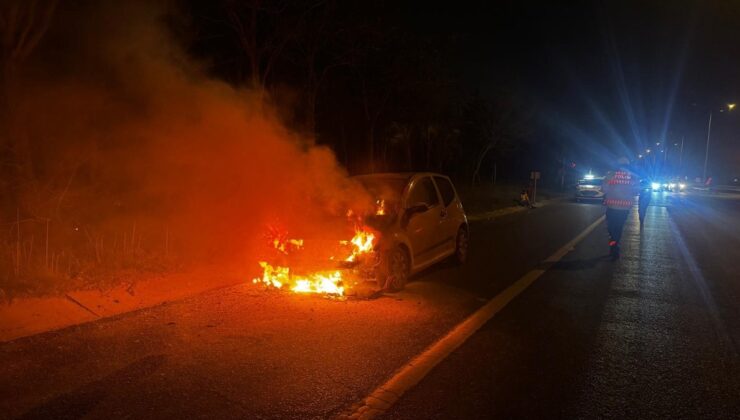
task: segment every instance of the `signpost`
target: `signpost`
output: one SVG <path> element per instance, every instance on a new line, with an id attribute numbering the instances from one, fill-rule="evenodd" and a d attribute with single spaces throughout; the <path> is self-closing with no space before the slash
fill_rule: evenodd
<path id="1" fill-rule="evenodd" d="M 537 180 L 540 179 L 541 173 L 538 171 L 531 171 L 530 175 L 530 179 L 534 181 L 533 182 L 532 203 L 536 203 L 536 202 Z"/>

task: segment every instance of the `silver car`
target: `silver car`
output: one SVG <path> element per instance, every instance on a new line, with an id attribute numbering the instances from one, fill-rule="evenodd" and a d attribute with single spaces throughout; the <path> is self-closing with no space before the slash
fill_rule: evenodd
<path id="1" fill-rule="evenodd" d="M 576 186 L 575 199 L 578 202 L 586 200 L 604 200 L 604 195 L 603 185 L 604 177 L 591 177 L 593 176 L 579 180 Z"/>
<path id="2" fill-rule="evenodd" d="M 375 250 L 378 255 L 375 277 L 381 289 L 392 290 L 402 289 L 411 275 L 448 258 L 452 258 L 461 265 L 467 259 L 469 242 L 469 229 L 467 219 L 461 202 L 449 177 L 440 174 L 426 173 L 388 173 L 356 176 L 355 179 L 362 183 L 375 198 L 378 207 L 375 213 L 366 218 L 367 224 L 380 232 L 381 236 Z"/>

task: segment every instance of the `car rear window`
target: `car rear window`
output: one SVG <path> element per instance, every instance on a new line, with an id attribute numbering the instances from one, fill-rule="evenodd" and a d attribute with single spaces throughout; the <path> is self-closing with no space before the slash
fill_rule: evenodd
<path id="1" fill-rule="evenodd" d="M 448 179 L 441 177 L 434 177 L 434 179 L 441 195 L 445 207 L 449 206 L 453 201 L 455 196 L 455 192 L 453 187 L 451 183 Z"/>
<path id="2" fill-rule="evenodd" d="M 432 206 L 436 205 L 439 201 L 435 187 L 430 178 L 425 177 L 416 181 L 411 188 L 408 198 L 408 205 L 414 205 L 418 203 L 423 203 Z"/>

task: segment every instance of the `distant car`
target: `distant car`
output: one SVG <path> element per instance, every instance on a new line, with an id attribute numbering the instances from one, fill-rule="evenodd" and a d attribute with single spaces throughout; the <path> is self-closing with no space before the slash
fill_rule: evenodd
<path id="1" fill-rule="evenodd" d="M 666 191 L 671 192 L 678 192 L 686 190 L 686 184 L 679 179 L 659 179 L 651 182 L 651 187 L 653 191 L 660 192 Z"/>
<path id="2" fill-rule="evenodd" d="M 583 179 L 579 180 L 576 186 L 575 199 L 578 202 L 585 200 L 603 200 L 604 196 L 604 192 L 602 186 L 604 178 L 602 177 L 594 177 L 590 176 Z"/>
<path id="3" fill-rule="evenodd" d="M 664 191 L 664 184 L 666 188 L 668 185 L 663 183 L 659 180 L 653 180 L 650 182 L 651 190 L 655 192 L 659 192 Z"/>
<path id="4" fill-rule="evenodd" d="M 379 207 L 375 214 L 366 216 L 366 224 L 380 232 L 380 238 L 374 251 L 378 254 L 375 276 L 380 288 L 395 290 L 402 289 L 411 275 L 434 264 L 449 258 L 460 264 L 467 260 L 469 241 L 469 229 L 467 219 L 462 204 L 450 179 L 446 176 L 434 173 L 386 173 L 358 176 L 353 177 L 367 188 L 377 201 Z"/>

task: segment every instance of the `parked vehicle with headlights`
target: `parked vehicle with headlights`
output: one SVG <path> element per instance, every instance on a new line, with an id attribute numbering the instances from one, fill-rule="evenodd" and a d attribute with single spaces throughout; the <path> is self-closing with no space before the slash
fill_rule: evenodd
<path id="1" fill-rule="evenodd" d="M 585 200 L 591 200 L 595 201 L 604 199 L 604 192 L 602 186 L 604 178 L 603 177 L 587 176 L 580 180 L 579 180 L 576 186 L 575 199 L 578 203 Z"/>
<path id="2" fill-rule="evenodd" d="M 469 227 L 463 206 L 449 177 L 440 174 L 426 173 L 388 173 L 356 176 L 352 177 L 361 183 L 374 197 L 383 210 L 366 216 L 365 222 L 380 233 L 380 238 L 375 247 L 378 262 L 375 272 L 376 281 L 381 289 L 394 290 L 402 289 L 411 275 L 449 258 L 460 264 L 467 260 L 469 241 Z"/>

